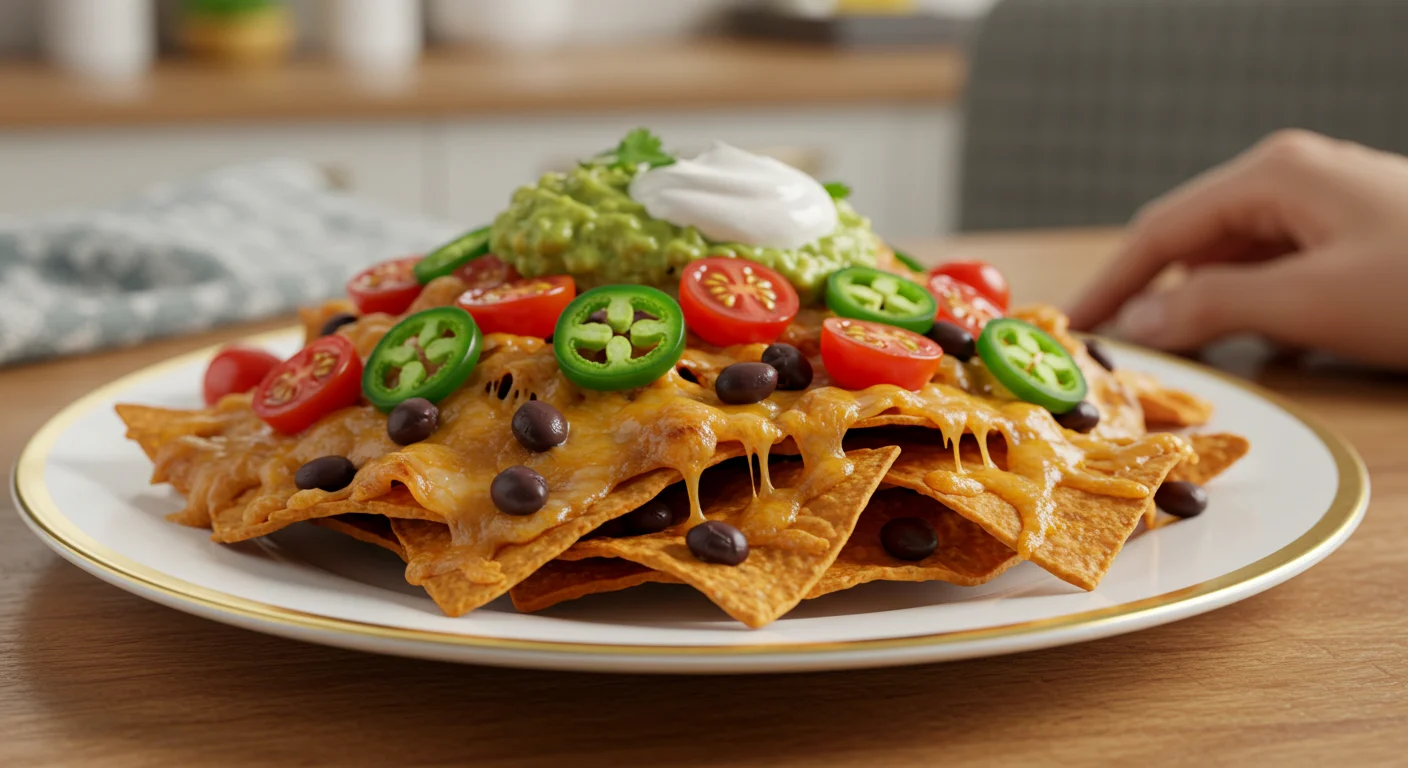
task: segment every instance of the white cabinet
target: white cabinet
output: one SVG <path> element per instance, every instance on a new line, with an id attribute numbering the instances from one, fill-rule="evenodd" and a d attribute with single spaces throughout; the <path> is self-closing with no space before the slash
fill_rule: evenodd
<path id="1" fill-rule="evenodd" d="M 338 125 L 178 127 L 65 130 L 38 132 L 0 132 L 0 213 L 33 213 L 66 206 L 111 203 L 148 185 L 187 176 L 218 165 L 281 157 L 308 158 L 322 165 L 359 194 L 406 209 L 423 210 L 428 208 L 425 168 L 429 166 L 427 128 L 423 123 Z"/>
<path id="2" fill-rule="evenodd" d="M 33 213 L 57 207 L 112 202 L 149 184 L 188 175 L 216 165 L 276 157 L 305 157 L 322 165 L 354 193 L 407 210 L 435 213 L 468 226 L 486 221 L 505 206 L 514 188 L 615 144 L 628 129 L 647 125 L 665 138 L 668 146 L 688 151 L 717 138 L 789 161 L 825 180 L 842 180 L 854 189 L 853 203 L 888 237 L 923 237 L 950 232 L 954 220 L 959 121 L 954 110 L 940 107 L 839 107 L 820 109 L 709 111 L 452 119 L 358 124 L 347 123 L 206 127 L 202 126 L 0 133 L 0 213 Z"/>

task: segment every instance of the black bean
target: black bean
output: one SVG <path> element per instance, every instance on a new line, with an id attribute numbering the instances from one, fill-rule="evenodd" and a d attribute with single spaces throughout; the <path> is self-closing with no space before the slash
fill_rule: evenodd
<path id="1" fill-rule="evenodd" d="M 409 398 L 396 405 L 388 416 L 387 431 L 390 438 L 399 445 L 409 445 L 427 439 L 439 428 L 439 411 L 435 404 L 424 398 Z"/>
<path id="2" fill-rule="evenodd" d="M 908 561 L 920 561 L 931 555 L 937 549 L 938 540 L 932 525 L 926 520 L 916 517 L 893 518 L 883 526 L 880 533 L 881 543 L 889 554 L 898 559 Z"/>
<path id="3" fill-rule="evenodd" d="M 748 541 L 742 532 L 733 526 L 720 521 L 707 521 L 691 529 L 686 536 L 686 544 L 693 555 L 702 562 L 729 565 L 738 565 L 748 558 L 749 550 Z"/>
<path id="4" fill-rule="evenodd" d="M 648 312 L 641 310 L 635 310 L 633 314 L 633 318 L 632 322 L 638 322 L 642 320 L 654 320 L 658 319 L 656 316 Z"/>
<path id="5" fill-rule="evenodd" d="M 1179 518 L 1196 517 L 1207 508 L 1208 498 L 1206 491 L 1199 485 L 1185 481 L 1169 481 L 1160 486 L 1155 494 L 1155 504 L 1164 511 Z"/>
<path id="6" fill-rule="evenodd" d="M 491 500 L 500 511 L 510 515 L 521 516 L 533 514 L 544 506 L 548 497 L 548 484 L 544 477 L 529 467 L 519 465 L 508 468 L 499 473 L 492 482 L 490 488 Z"/>
<path id="7" fill-rule="evenodd" d="M 1114 364 L 1107 352 L 1098 342 L 1092 339 L 1087 339 L 1085 342 L 1088 354 L 1099 364 L 1107 370 L 1113 372 L 1115 368 Z"/>
<path id="8" fill-rule="evenodd" d="M 299 467 L 295 474 L 294 481 L 297 488 L 304 490 L 315 488 L 330 492 L 341 490 L 350 484 L 355 477 L 357 469 L 352 462 L 343 456 L 330 455 L 314 459 Z"/>
<path id="9" fill-rule="evenodd" d="M 715 391 L 721 401 L 727 404 L 751 404 L 766 399 L 776 389 L 779 377 L 777 369 L 765 363 L 757 362 L 742 362 L 730 365 L 723 369 L 715 380 Z"/>
<path id="10" fill-rule="evenodd" d="M 624 529 L 628 535 L 641 535 L 659 532 L 665 530 L 675 524 L 676 518 L 675 510 L 661 498 L 658 497 L 620 518 Z"/>
<path id="11" fill-rule="evenodd" d="M 569 423 L 561 412 L 549 403 L 539 400 L 530 400 L 519 407 L 512 417 L 511 424 L 512 433 L 521 445 L 532 452 L 543 452 L 567 442 L 569 432 Z"/>
<path id="12" fill-rule="evenodd" d="M 1097 407 L 1088 401 L 1081 401 L 1075 408 L 1068 412 L 1055 417 L 1058 424 L 1067 429 L 1081 433 L 1089 433 L 1100 423 L 1100 413 Z"/>
<path id="13" fill-rule="evenodd" d="M 950 321 L 938 320 L 925 335 L 937 344 L 943 349 L 944 354 L 954 358 L 961 362 L 968 362 L 976 353 L 976 343 L 972 334 L 966 329 Z"/>
<path id="14" fill-rule="evenodd" d="M 814 373 L 812 365 L 806 356 L 796 347 L 790 344 L 779 342 L 768 346 L 763 353 L 761 360 L 777 370 L 778 378 L 777 389 L 788 391 L 798 391 L 806 389 L 812 382 Z"/>
<path id="15" fill-rule="evenodd" d="M 592 312 L 588 317 L 586 321 L 588 323 L 598 323 L 605 324 L 607 321 L 607 313 L 605 308 Z"/>
<path id="16" fill-rule="evenodd" d="M 322 327 L 320 333 L 321 336 L 327 336 L 334 333 L 343 326 L 354 322 L 359 318 L 355 315 L 350 313 L 338 313 L 329 318 Z"/>

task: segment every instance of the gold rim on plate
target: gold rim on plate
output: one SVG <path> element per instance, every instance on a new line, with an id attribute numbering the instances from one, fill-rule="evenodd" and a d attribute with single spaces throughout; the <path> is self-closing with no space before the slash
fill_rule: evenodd
<path id="1" fill-rule="evenodd" d="M 282 628 L 409 643 L 473 647 L 505 651 L 594 656 L 617 655 L 692 657 L 787 654 L 805 655 L 949 645 L 986 640 L 1010 639 L 1079 626 L 1106 635 L 1118 633 L 1120 625 L 1150 625 L 1181 611 L 1193 611 L 1201 604 L 1216 604 L 1232 590 L 1300 570 L 1327 554 L 1360 522 L 1368 506 L 1368 473 L 1358 454 L 1345 439 L 1275 393 L 1226 373 L 1171 356 L 1140 348 L 1136 352 L 1216 378 L 1274 404 L 1312 431 L 1331 453 L 1339 476 L 1339 487 L 1327 511 L 1311 529 L 1281 549 L 1249 565 L 1189 587 L 1124 604 L 1067 615 L 993 627 L 903 637 L 855 641 L 714 646 L 608 644 L 508 639 L 404 628 L 317 615 L 239 597 L 177 579 L 124 556 L 99 543 L 72 523 L 55 504 L 44 482 L 44 467 L 54 443 L 69 425 L 129 387 L 214 355 L 229 342 L 180 355 L 115 380 L 78 399 L 46 423 L 24 446 L 15 465 L 12 488 L 21 516 L 70 555 L 113 580 L 130 583 L 165 597 L 170 603 L 205 609 L 211 613 L 272 624 Z M 267 344 L 293 334 L 293 328 L 247 337 L 242 343 Z"/>

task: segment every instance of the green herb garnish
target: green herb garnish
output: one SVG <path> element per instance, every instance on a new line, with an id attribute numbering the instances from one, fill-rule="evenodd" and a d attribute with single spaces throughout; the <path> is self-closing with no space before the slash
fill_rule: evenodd
<path id="1" fill-rule="evenodd" d="M 825 183 L 823 186 L 832 199 L 837 200 L 843 200 L 848 198 L 852 191 L 848 185 L 842 182 L 836 181 Z"/>
<path id="2" fill-rule="evenodd" d="M 639 128 L 629 131 L 615 149 L 600 154 L 593 158 L 595 163 L 633 170 L 644 163 L 652 168 L 671 165 L 677 159 L 663 150 L 661 139 L 645 128 Z"/>
<path id="3" fill-rule="evenodd" d="M 186 13 L 194 16 L 231 17 L 262 12 L 280 5 L 279 0 L 184 0 L 183 7 Z"/>

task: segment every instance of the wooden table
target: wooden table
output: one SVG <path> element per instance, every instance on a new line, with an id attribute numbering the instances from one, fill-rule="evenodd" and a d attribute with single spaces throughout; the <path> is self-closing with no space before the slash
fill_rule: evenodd
<path id="1" fill-rule="evenodd" d="M 1257 376 L 1331 422 L 1361 450 L 1372 474 L 1374 500 L 1366 522 L 1343 548 L 1305 575 L 1266 593 L 1207 615 L 1126 636 L 1023 655 L 901 669 L 785 676 L 691 678 L 527 672 L 413 661 L 318 647 L 238 630 L 163 608 L 101 583 L 47 551 L 7 508 L 0 522 L 0 765 L 179 766 L 242 764 L 696 765 L 709 763 L 885 766 L 983 763 L 1163 765 L 1403 765 L 1408 749 L 1408 390 L 1401 377 L 1270 368 Z M 97 384 L 180 351 L 254 330 L 248 327 L 111 353 L 0 372 L 0 459 L 8 465 L 29 434 L 60 407 Z M 1019 299 L 1064 300 L 1115 245 L 1113 232 L 1075 232 L 981 237 L 915 248 L 924 257 L 957 254 L 988 259 L 1006 268 Z"/>
<path id="2" fill-rule="evenodd" d="M 323 58 L 296 60 L 268 71 L 234 72 L 185 60 L 163 62 L 141 82 L 123 90 L 100 89 L 41 64 L 9 63 L 0 67 L 0 128 L 226 123 L 310 120 L 408 119 L 449 116 L 610 111 L 618 109 L 682 109 L 887 104 L 941 104 L 955 100 L 967 76 L 962 52 L 953 46 L 851 51 L 823 47 L 716 39 L 574 49 L 521 55 L 467 51 L 431 51 L 408 81 L 392 87 L 362 81 L 334 61 Z"/>

